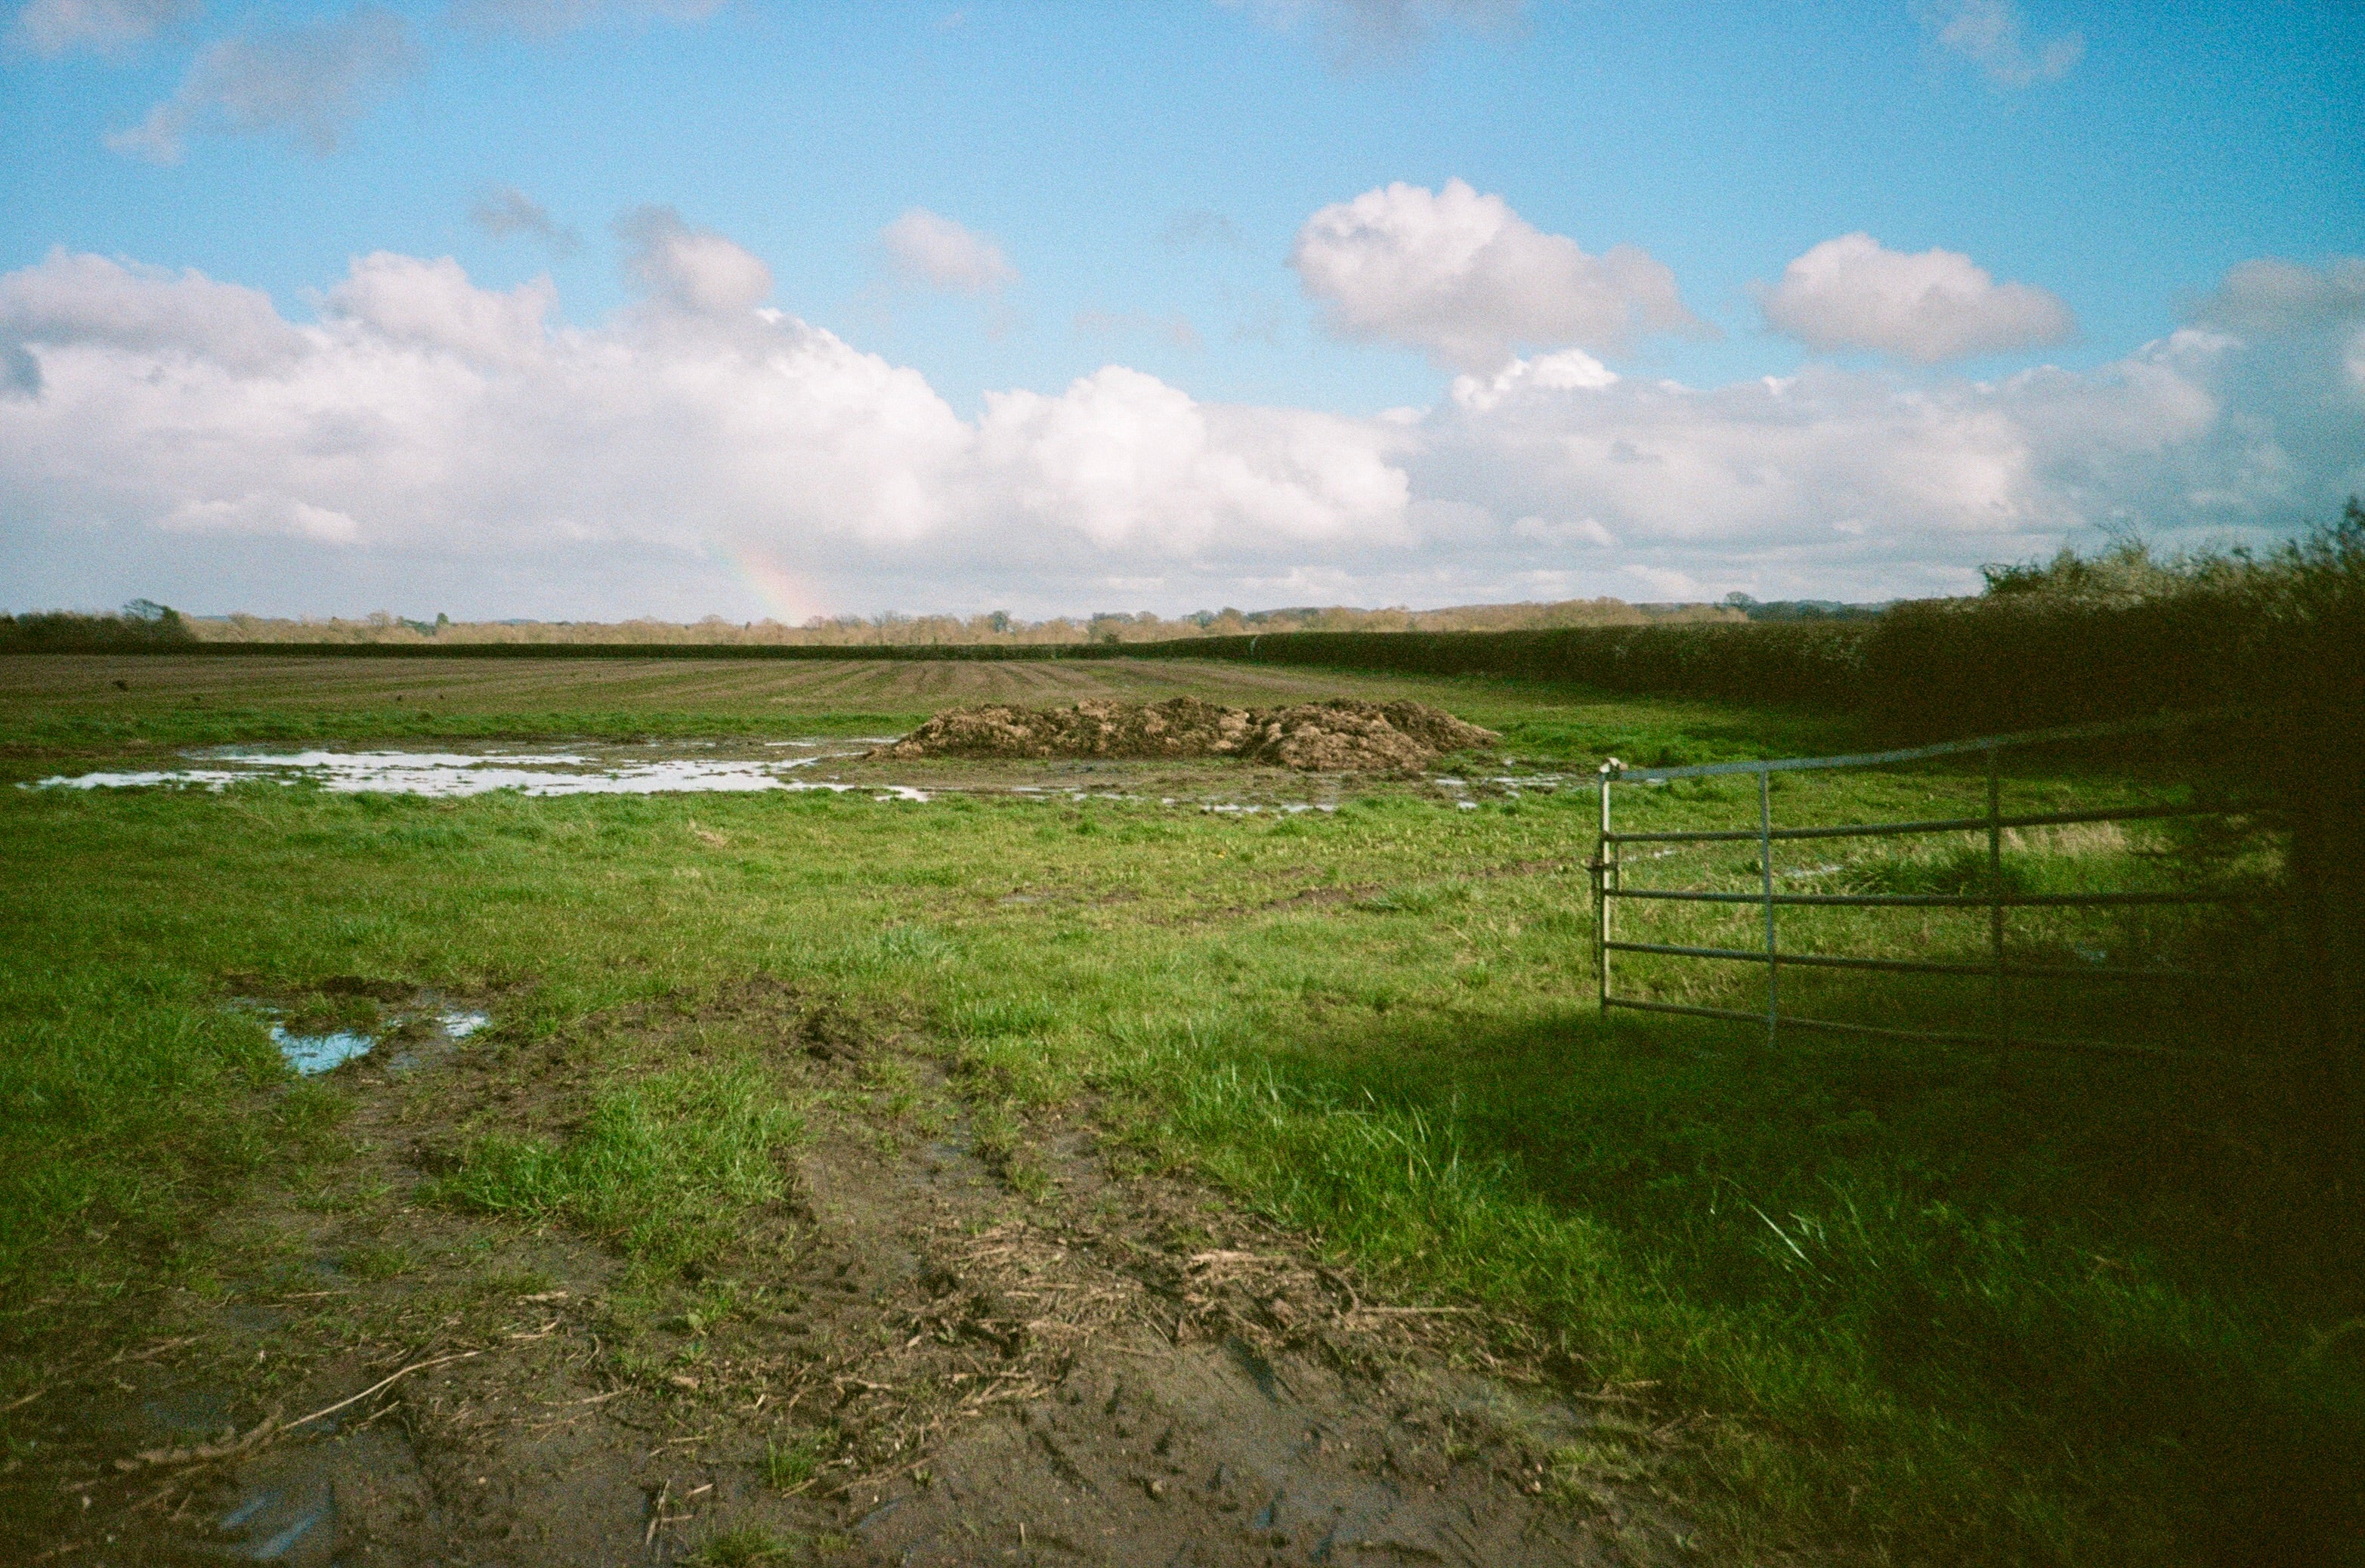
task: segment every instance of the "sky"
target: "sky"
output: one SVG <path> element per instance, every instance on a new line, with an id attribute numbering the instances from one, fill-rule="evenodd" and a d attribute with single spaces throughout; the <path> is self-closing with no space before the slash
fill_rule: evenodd
<path id="1" fill-rule="evenodd" d="M 792 6 L 759 0 L 483 0 L 237 6 L 223 0 L 25 0 L 0 28 L 0 609 L 107 608 L 140 596 L 199 613 L 670 619 L 1455 604 L 1592 597 L 1880 599 L 1977 591 L 1979 566 L 2138 536 L 2169 549 L 2270 544 L 2331 519 L 2365 484 L 2365 8 L 2350 4 L 2130 5 L 2014 0 L 1682 6 L 1552 0 L 1208 0 Z"/>

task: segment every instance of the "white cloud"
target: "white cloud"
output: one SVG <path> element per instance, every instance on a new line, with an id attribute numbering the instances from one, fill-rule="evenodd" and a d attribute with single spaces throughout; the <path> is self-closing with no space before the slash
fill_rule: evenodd
<path id="1" fill-rule="evenodd" d="M 2013 91 L 2065 76 L 2084 55 L 2083 36 L 2072 30 L 2033 48 L 2023 36 L 2023 20 L 2012 0 L 1948 0 L 1945 4 L 1927 3 L 1916 7 L 1938 46 L 1976 64 L 1991 86 Z"/>
<path id="2" fill-rule="evenodd" d="M 1580 349 L 1534 358 L 1514 360 L 1490 375 L 1457 375 L 1449 390 L 1453 402 L 1465 409 L 1484 413 L 1522 389 L 1565 390 L 1579 388 L 1597 389 L 1614 384 L 1620 377 Z"/>
<path id="3" fill-rule="evenodd" d="M 997 293 L 1016 281 L 1018 275 L 993 240 L 921 207 L 908 209 L 881 230 L 880 240 L 890 264 L 907 283 L 970 294 Z"/>
<path id="4" fill-rule="evenodd" d="M 191 501 L 160 519 L 157 526 L 169 532 L 279 535 L 326 543 L 349 543 L 359 538 L 359 526 L 352 516 L 278 495 L 250 493 L 232 499 Z"/>
<path id="5" fill-rule="evenodd" d="M 2238 332 L 2280 335 L 2365 322 L 2365 257 L 2335 257 L 2320 271 L 2270 257 L 2244 262 L 2230 269 L 2217 289 L 2199 302 L 2191 314 L 2196 321 Z"/>
<path id="6" fill-rule="evenodd" d="M 179 274 L 57 248 L 40 263 L 8 274 L 0 283 L 0 341 L 24 351 L 36 347 L 56 350 L 94 343 L 135 355 L 202 361 L 241 375 L 273 374 L 309 350 L 309 340 L 282 319 L 269 297 L 263 292 L 210 279 L 193 270 Z M 38 390 L 38 378 L 25 388 Z"/>
<path id="7" fill-rule="evenodd" d="M 689 229 L 672 207 L 641 207 L 619 218 L 614 226 L 617 236 L 631 246 L 624 267 L 631 280 L 652 295 L 685 310 L 718 313 L 745 311 L 769 296 L 774 281 L 769 266 L 741 246 L 714 231 Z"/>
<path id="8" fill-rule="evenodd" d="M 478 229 L 498 241 L 517 234 L 527 234 L 540 241 L 553 255 L 564 257 L 580 250 L 580 238 L 572 228 L 557 223 L 545 207 L 511 185 L 486 190 L 471 207 L 470 219 Z"/>
<path id="9" fill-rule="evenodd" d="M 544 318 L 556 297 L 548 277 L 539 278 L 506 294 L 476 288 L 458 263 L 448 257 L 431 262 L 389 252 L 376 252 L 352 262 L 348 277 L 323 298 L 324 315 L 331 321 L 347 323 L 392 344 L 447 351 L 480 365 L 525 362 L 545 344 Z"/>
<path id="10" fill-rule="evenodd" d="M 1111 365 L 1075 383 L 1056 399 L 1025 390 L 988 395 L 978 446 L 985 469 L 999 477 L 1021 514 L 1056 529 L 1072 529 L 1103 548 L 1125 547 L 1155 555 L 1189 555 L 1220 543 L 1235 551 L 1282 543 L 1339 541 L 1393 528 L 1407 501 L 1404 475 L 1380 458 L 1377 440 L 1352 420 L 1297 410 L 1212 409 L 1142 373 Z"/>
<path id="11" fill-rule="evenodd" d="M 1697 602 L 1708 597 L 1699 581 L 1687 573 L 1675 568 L 1639 564 L 1623 567 L 1623 574 L 1638 585 L 1642 591 L 1662 602 Z"/>
<path id="12" fill-rule="evenodd" d="M 748 308 L 752 286 L 713 286 L 752 263 L 711 265 L 723 241 L 646 217 L 634 229 L 652 297 L 599 330 L 547 330 L 548 284 L 501 293 L 474 288 L 454 262 L 373 254 L 325 294 L 317 327 L 275 320 L 276 356 L 256 352 L 255 295 L 193 275 L 177 278 L 66 253 L 0 278 L 0 333 L 39 361 L 40 392 L 0 400 L 0 508 L 230 543 L 272 538 L 420 559 L 505 561 L 560 550 L 577 573 L 657 551 L 682 562 L 722 542 L 764 549 L 846 588 L 899 572 L 1076 583 L 1139 559 L 1272 559 L 1295 549 L 1387 535 L 1404 511 L 1404 476 L 1384 454 L 1388 436 L 1362 422 L 1313 413 L 1207 407 L 1152 377 L 1113 365 L 1057 395 L 996 394 L 978 421 L 961 420 L 920 376 L 781 314 Z M 629 599 L 664 591 L 644 579 L 612 584 Z"/>
<path id="13" fill-rule="evenodd" d="M 1922 364 L 2065 342 L 2075 335 L 2078 323 L 2067 304 L 2050 291 L 2020 283 L 1998 284 L 1966 255 L 1936 249 L 1912 255 L 1886 249 L 1869 235 L 1859 231 L 1821 242 L 1788 263 L 1778 286 L 1756 290 L 1767 327 L 1821 352 L 1866 349 Z"/>
<path id="14" fill-rule="evenodd" d="M 50 57 L 79 48 L 104 53 L 117 53 L 200 15 L 203 0 L 30 0 L 18 14 L 17 27 L 21 37 L 37 52 Z"/>
<path id="15" fill-rule="evenodd" d="M 648 297 L 598 326 L 558 324 L 547 281 L 504 292 L 476 287 L 454 262 L 380 253 L 355 259 L 308 323 L 285 320 L 259 293 L 207 278 L 62 252 L 0 278 L 0 356 L 36 367 L 0 405 L 0 578 L 28 603 L 160 595 L 193 609 L 370 610 L 397 590 L 469 614 L 748 611 L 715 551 L 769 559 L 796 602 L 824 609 L 1102 609 L 1112 584 L 1154 585 L 1160 609 L 1332 601 L 1440 603 L 1606 593 L 1871 598 L 1973 588 L 1979 562 L 2035 556 L 2093 527 L 2136 525 L 2167 540 L 2284 533 L 2365 487 L 2365 388 L 2349 367 L 2357 328 L 2335 265 L 2280 336 L 2195 325 L 2091 373 L 2043 368 L 1990 383 L 1809 367 L 1796 376 L 1701 388 L 1612 374 L 1581 353 L 1537 356 L 1459 383 L 1432 407 L 1369 419 L 1202 402 L 1151 375 L 1112 364 L 1056 392 L 1002 391 L 964 420 L 917 374 L 768 308 L 761 262 L 661 212 L 632 224 Z M 2220 295 L 2247 300 L 2256 274 L 2236 271 Z"/>
<path id="16" fill-rule="evenodd" d="M 1393 342 L 1424 350 L 1439 365 L 1475 372 L 1492 370 L 1510 358 L 1518 346 L 1578 345 L 1597 353 L 1621 353 L 1642 331 L 1712 331 L 1684 306 L 1671 271 L 1639 249 L 1622 245 L 1597 258 L 1565 237 L 1545 234 L 1526 222 L 1497 196 L 1482 195 L 1457 178 L 1438 193 L 1400 182 L 1317 211 L 1302 226 L 1290 259 L 1307 294 L 1325 302 L 1329 330 L 1343 337 Z"/>
<path id="17" fill-rule="evenodd" d="M 1485 34 L 1500 34 L 1516 29 L 1527 9 L 1525 0 L 1221 0 L 1226 6 L 1249 9 L 1264 26 L 1287 31 L 1310 23 L 1333 67 L 1346 70 L 1402 62 L 1432 40 L 1440 29 L 1456 28 Z"/>
<path id="18" fill-rule="evenodd" d="M 1508 531 L 1514 539 L 1532 543 L 1555 547 L 1579 543 L 1604 548 L 1615 547 L 1616 540 L 1597 520 L 1590 517 L 1573 519 L 1552 519 L 1531 514 L 1514 520 Z"/>
<path id="19" fill-rule="evenodd" d="M 1619 541 L 1620 562 L 1686 571 L 1705 585 L 1788 595 L 1876 597 L 1971 588 L 1978 562 L 2032 557 L 2097 527 L 2135 527 L 2169 541 L 2229 537 L 2255 542 L 2337 512 L 2340 498 L 2365 482 L 2365 397 L 2337 398 L 2339 337 L 2326 332 L 2270 351 L 2222 334 L 2185 330 L 2090 374 L 2042 367 L 1992 384 L 1951 378 L 1927 385 L 1813 365 L 1794 377 L 1699 389 L 1633 380 L 1557 391 L 1525 383 L 1484 406 L 1440 405 L 1406 463 L 1416 497 L 1452 496 L 1498 517 L 1584 515 Z"/>
<path id="20" fill-rule="evenodd" d="M 198 53 L 174 96 L 154 106 L 142 124 L 106 136 L 110 149 L 165 164 L 180 161 L 187 136 L 198 130 L 252 135 L 286 128 L 300 144 L 321 155 L 334 151 L 342 129 L 401 79 L 418 69 L 420 59 L 401 17 L 375 5 L 360 5 L 342 18 L 282 26 L 259 25 L 208 45 Z"/>

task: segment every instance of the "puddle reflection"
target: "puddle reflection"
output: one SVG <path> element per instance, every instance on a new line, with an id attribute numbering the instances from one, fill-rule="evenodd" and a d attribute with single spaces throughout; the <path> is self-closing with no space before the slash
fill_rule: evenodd
<path id="1" fill-rule="evenodd" d="M 290 1066 L 299 1074 L 309 1076 L 325 1073 L 370 1052 L 381 1040 L 398 1035 L 417 1036 L 419 1024 L 427 1025 L 429 1040 L 456 1045 L 489 1024 L 488 1014 L 479 1011 L 451 1009 L 390 1014 L 375 1034 L 352 1028 L 307 1034 L 290 1029 L 282 1022 L 282 1011 L 274 1004 L 241 998 L 232 1005 L 265 1017 L 270 1038 Z M 416 1063 L 416 1052 L 406 1050 L 387 1061 L 388 1070 L 401 1072 Z"/>
<path id="2" fill-rule="evenodd" d="M 632 746 L 481 752 L 273 750 L 230 746 L 188 752 L 186 767 L 60 775 L 20 784 L 19 789 L 198 789 L 217 792 L 241 783 L 306 784 L 335 793 L 386 793 L 454 799 L 506 790 L 532 797 L 761 791 L 865 795 L 879 802 L 927 803 L 940 794 L 976 796 L 1003 795 L 1049 803 L 1137 802 L 1151 798 L 1117 789 L 1086 789 L 1065 784 L 961 782 L 916 785 L 801 776 L 818 764 L 854 760 L 887 736 L 747 742 L 771 756 L 652 756 L 653 751 L 714 750 L 720 742 L 670 742 Z M 1336 811 L 1336 801 L 1245 801 L 1157 796 L 1160 805 L 1227 814 L 1292 815 Z M 1479 784 L 1515 795 L 1519 788 L 1552 789 L 1561 781 L 1556 775 L 1483 779 Z M 1465 808 L 1472 804 L 1469 779 L 1440 775 L 1429 782 Z"/>
<path id="3" fill-rule="evenodd" d="M 882 791 L 881 799 L 926 800 L 925 792 L 905 787 L 811 782 L 783 776 L 822 762 L 860 756 L 860 749 L 844 741 L 803 740 L 767 743 L 768 749 L 793 749 L 808 755 L 742 759 L 679 756 L 652 758 L 596 755 L 576 750 L 446 752 L 305 750 L 292 753 L 229 748 L 184 754 L 201 766 L 182 768 L 99 772 L 48 778 L 27 787 L 83 789 L 162 787 L 200 788 L 214 792 L 241 782 L 308 783 L 331 792 L 462 797 L 506 790 L 532 796 L 779 790 Z"/>

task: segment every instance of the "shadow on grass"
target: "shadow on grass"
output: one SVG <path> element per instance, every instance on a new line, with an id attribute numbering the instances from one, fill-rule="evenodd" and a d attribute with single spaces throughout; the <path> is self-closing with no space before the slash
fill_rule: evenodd
<path id="1" fill-rule="evenodd" d="M 2291 1089 L 2255 1065 L 2018 1058 L 2007 1080 L 1988 1053 L 1890 1044 L 1765 1046 L 1746 1029 L 1683 1020 L 1603 1021 L 1588 1008 L 1525 1017 L 1370 1028 L 1286 1047 L 1245 1041 L 1188 1092 L 1183 1121 L 1233 1128 L 1235 1171 L 1300 1221 L 1430 1279 L 1533 1313 L 1597 1374 L 1650 1377 L 1743 1421 L 1768 1447 L 1741 1467 L 1778 1516 L 1865 1530 L 1906 1560 L 2365 1562 L 2365 1285 L 2354 1200 L 2325 1191 L 2295 1151 Z"/>

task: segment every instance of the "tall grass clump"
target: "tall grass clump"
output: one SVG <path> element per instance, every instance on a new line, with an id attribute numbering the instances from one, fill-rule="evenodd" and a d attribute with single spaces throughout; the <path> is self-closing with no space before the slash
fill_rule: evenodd
<path id="1" fill-rule="evenodd" d="M 220 1193 L 274 1156 L 329 1111 L 325 1091 L 279 1098 L 256 1114 L 244 1102 L 285 1075 L 285 1067 L 254 1020 L 204 1008 L 185 976 L 160 964 L 108 972 L 50 960 L 28 944 L 0 961 L 0 1302 L 34 1285 L 76 1234 L 160 1261 L 185 1245 L 176 1222 L 191 1198 Z"/>
<path id="2" fill-rule="evenodd" d="M 564 1141 L 497 1133 L 478 1138 L 439 1190 L 443 1199 L 464 1208 L 573 1225 L 655 1269 L 680 1269 L 726 1249 L 745 1210 L 780 1199 L 786 1187 L 776 1156 L 803 1137 L 803 1124 L 753 1064 L 685 1067 L 612 1086 L 598 1095 L 581 1130 Z"/>

